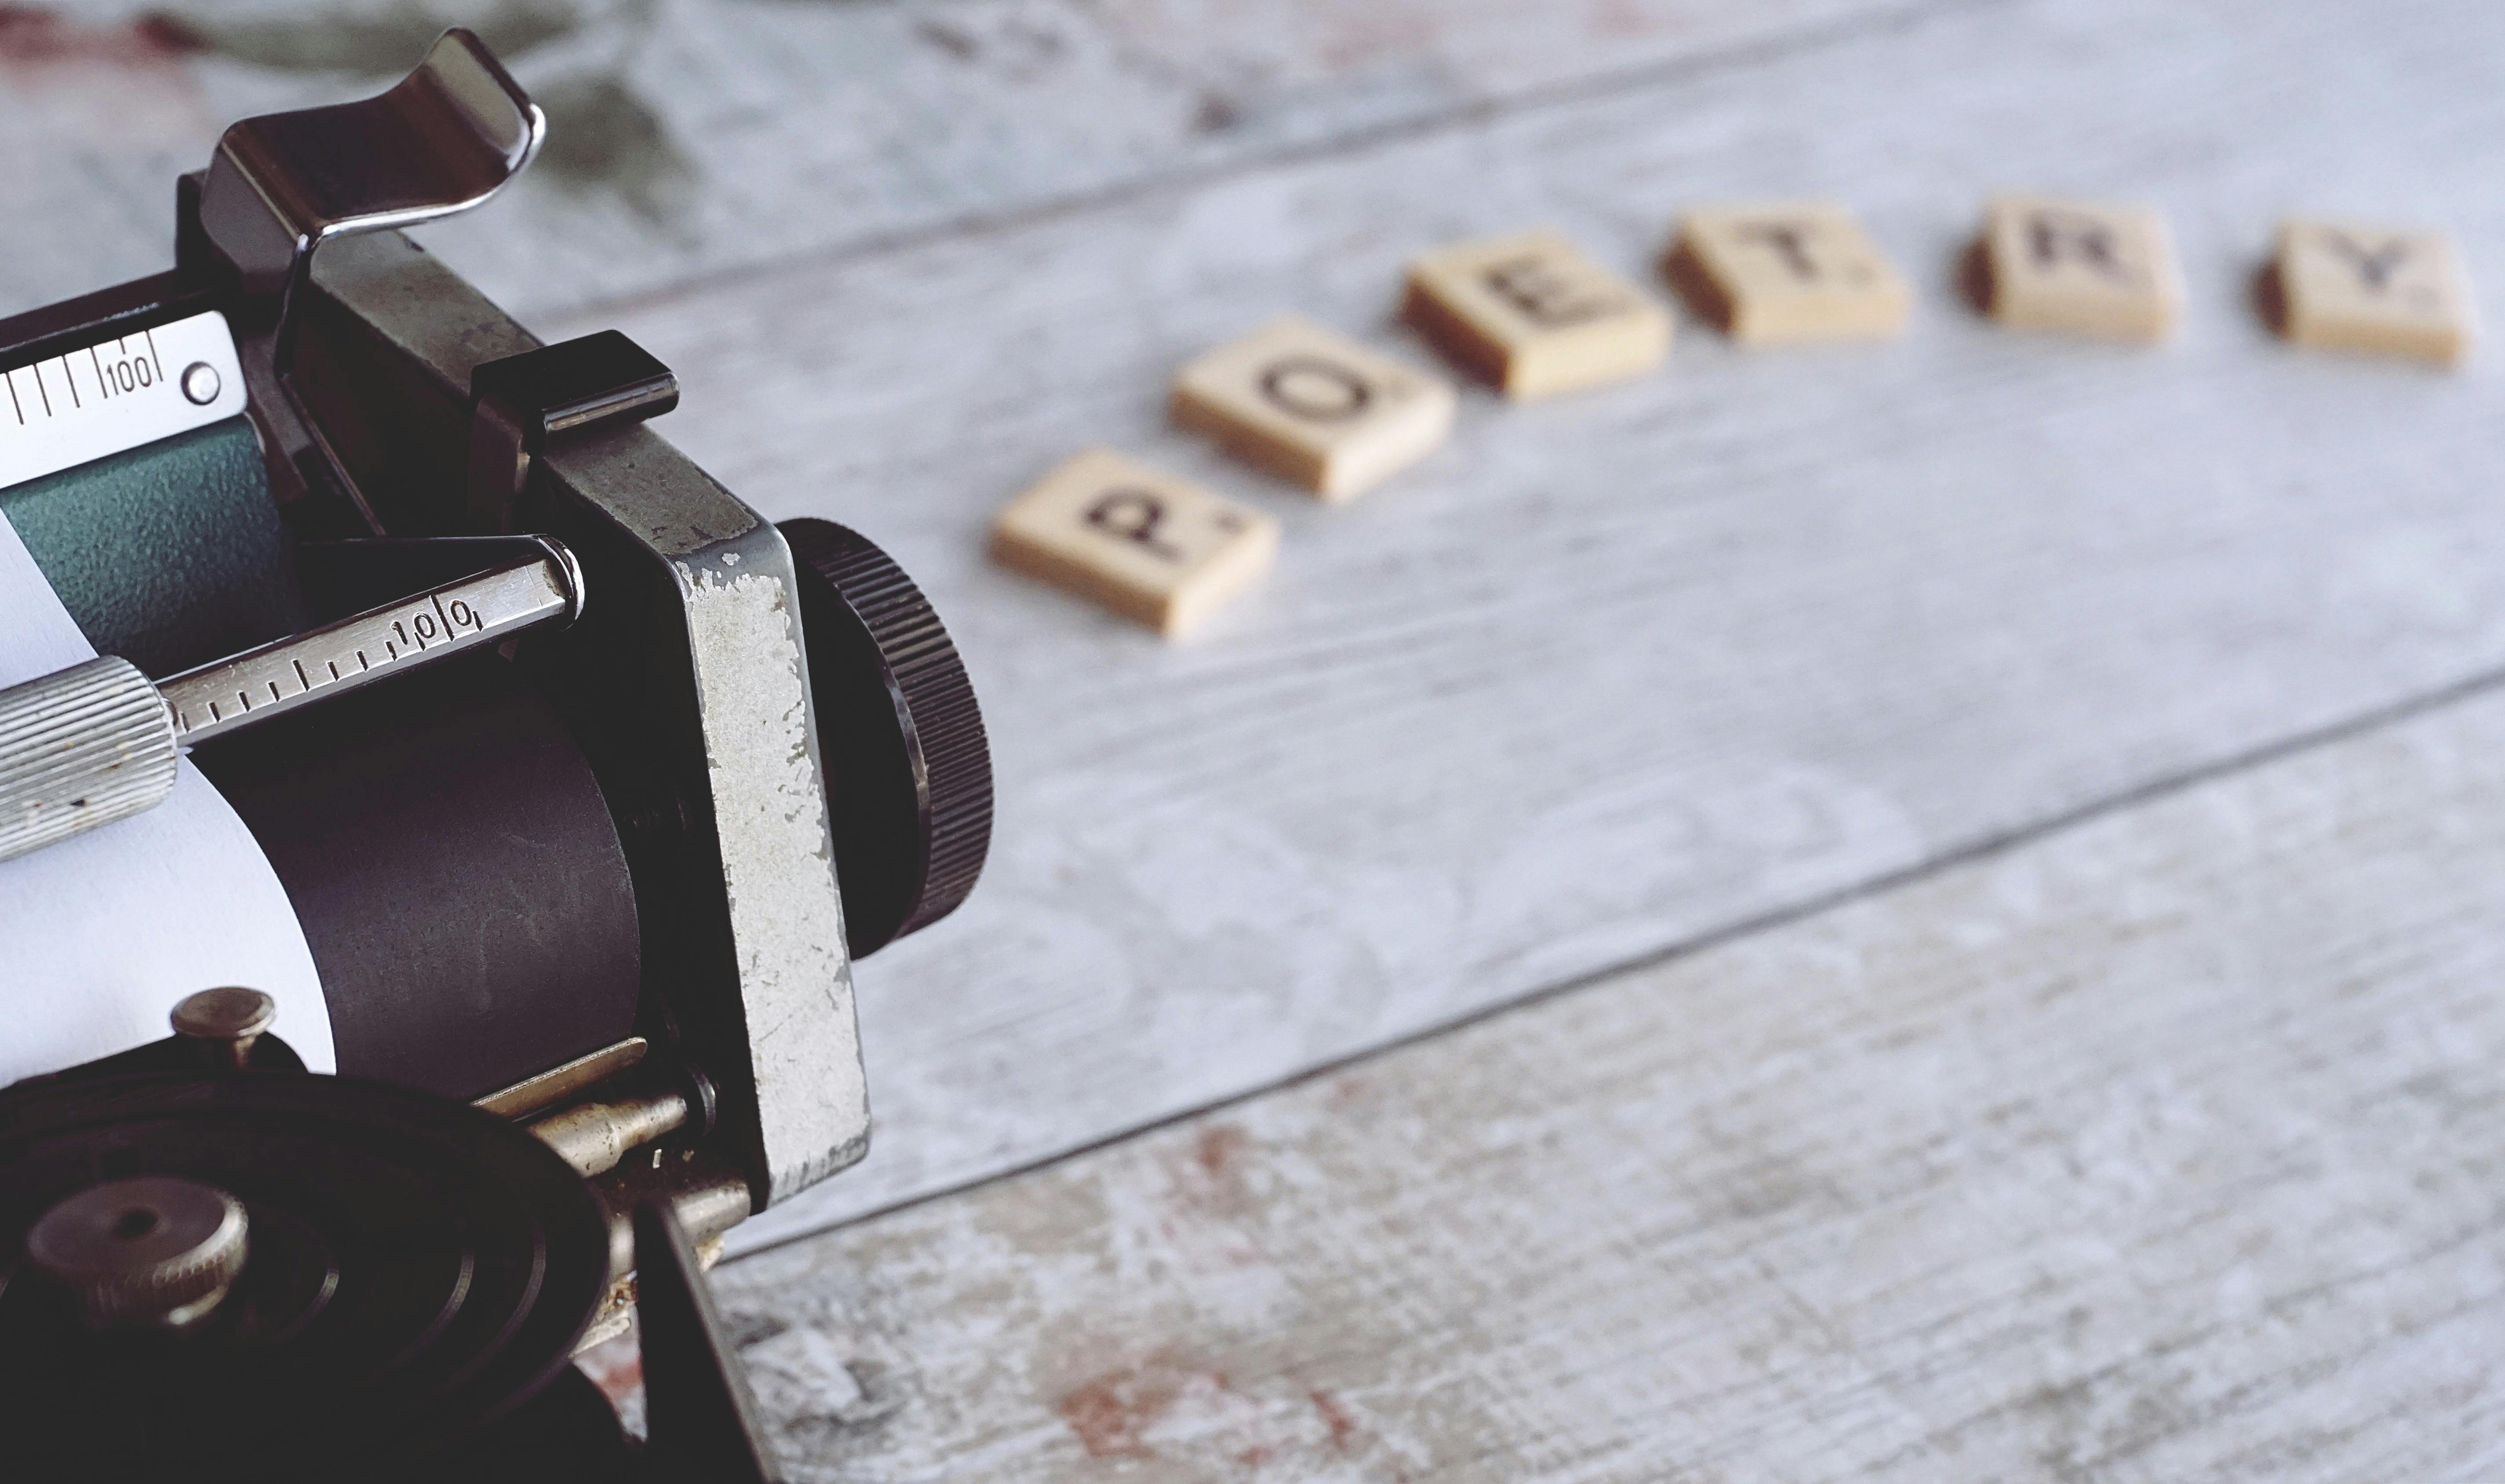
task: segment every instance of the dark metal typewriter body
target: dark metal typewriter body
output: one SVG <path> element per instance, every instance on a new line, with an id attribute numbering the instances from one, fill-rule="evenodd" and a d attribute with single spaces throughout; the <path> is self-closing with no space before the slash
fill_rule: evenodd
<path id="1" fill-rule="evenodd" d="M 0 490 L 5 514 L 89 642 L 122 668 L 77 682 L 139 694 L 243 819 L 288 893 L 329 1003 L 339 1077 L 306 1075 L 252 996 L 166 985 L 174 1038 L 0 1090 L 0 1430 L 12 1476 L 233 1478 L 540 1477 L 762 1475 L 695 1272 L 732 1223 L 860 1158 L 869 1123 L 851 999 L 852 960 L 950 911 L 974 884 L 990 830 L 989 760 L 972 695 L 945 635 L 909 582 L 862 537 L 826 521 L 766 522 L 645 425 L 678 401 L 670 371 L 615 332 L 547 347 L 396 229 L 478 203 L 529 161 L 545 124 L 476 40 L 450 32 L 405 84 L 370 101 L 235 124 L 206 171 L 179 182 L 173 270 L 0 323 L 0 371 L 89 356 L 94 376 L 212 390 L 150 347 L 211 311 L 231 331 L 243 412 Z M 633 1449 L 566 1358 L 624 1319 L 641 1269 L 653 1446 Z M 83 830 L 112 788 L 28 802 L 18 816 Z M 18 696 L 26 727 L 72 725 L 67 682 Z M 405 671 L 365 685 L 364 663 Z"/>

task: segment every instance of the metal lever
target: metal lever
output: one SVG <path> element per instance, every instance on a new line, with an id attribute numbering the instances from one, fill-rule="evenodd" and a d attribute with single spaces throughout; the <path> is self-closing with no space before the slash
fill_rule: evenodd
<path id="1" fill-rule="evenodd" d="M 418 67 L 390 90 L 370 99 L 241 121 L 224 132 L 201 188 L 198 220 L 206 236 L 239 272 L 248 293 L 280 294 L 320 241 L 335 235 L 423 223 L 479 205 L 528 164 L 546 136 L 546 117 L 474 35 L 457 27 L 442 33 Z"/>
<path id="2" fill-rule="evenodd" d="M 494 569 L 153 684 L 126 660 L 107 655 L 0 691 L 0 862 L 156 806 L 172 792 L 180 751 L 369 683 L 580 615 L 583 581 L 570 551 L 554 540 L 537 538 L 543 556 Z"/>

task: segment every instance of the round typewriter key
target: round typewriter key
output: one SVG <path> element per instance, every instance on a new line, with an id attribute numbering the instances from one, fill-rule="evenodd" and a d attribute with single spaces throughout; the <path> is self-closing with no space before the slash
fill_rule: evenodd
<path id="1" fill-rule="evenodd" d="M 456 1442 L 534 1396 L 560 1370 L 608 1288 L 608 1224 L 599 1201 L 559 1158 L 521 1129 L 450 1100 L 386 1084 L 314 1075 L 147 1075 L 39 1084 L 0 1099 L 0 1253 L 33 1253 L 34 1261 L 0 1282 L 0 1425 L 12 1479 L 360 1477 Z M 185 1186 L 232 1197 L 249 1239 L 240 1273 L 192 1325 L 96 1326 L 82 1290 L 50 1275 L 126 1228 L 138 1242 L 143 1207 L 187 1233 L 207 1219 L 179 1199 Z"/>

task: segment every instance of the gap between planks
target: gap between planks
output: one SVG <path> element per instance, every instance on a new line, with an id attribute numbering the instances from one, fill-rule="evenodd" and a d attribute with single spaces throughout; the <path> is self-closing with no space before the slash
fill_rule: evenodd
<path id="1" fill-rule="evenodd" d="M 1627 974 L 1676 962 L 1886 895 L 1958 868 L 1991 860 L 2229 777 L 2388 729 L 2505 689 L 2505 667 L 2497 667 L 2335 722 L 2154 777 L 2110 795 L 1959 843 L 1909 865 L 1761 912 L 1729 921 L 1705 932 L 1412 1030 L 1246 1088 L 1179 1109 L 992 1173 L 936 1187 L 742 1249 L 726 1261 L 741 1261 L 1077 1160 L 1111 1148 L 1286 1091 L 1490 1021 L 1510 1016 Z"/>
<path id="2" fill-rule="evenodd" d="M 565 325 L 673 304 L 714 291 L 984 234 L 1006 231 L 1190 193 L 1218 184 L 1312 163 L 1355 158 L 1370 151 L 1538 112 L 1632 95 L 1912 30 L 1971 12 L 2010 8 L 2021 0 L 1916 0 L 1905 6 L 1809 24 L 1796 31 L 1741 42 L 1720 49 L 1526 87 L 1512 92 L 1470 98 L 1404 118 L 1364 124 L 1326 138 L 1290 143 L 1204 164 L 1147 171 L 1127 179 L 1001 209 L 983 209 L 697 274 L 665 286 L 587 300 L 549 317 Z"/>

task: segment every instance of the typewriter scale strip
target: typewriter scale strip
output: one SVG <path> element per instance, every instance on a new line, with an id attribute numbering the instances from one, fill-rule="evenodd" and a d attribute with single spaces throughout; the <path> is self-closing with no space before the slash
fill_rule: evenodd
<path id="1" fill-rule="evenodd" d="M 2240 300 L 2275 212 L 2324 197 L 2449 223 L 2492 299 L 2505 225 L 2485 15 L 2456 7 L 2237 9 L 2012 3 L 1909 7 L 1636 76 L 1615 43 L 1509 6 L 1471 15 L 1552 73 L 1474 113 L 1378 135 L 1299 115 L 1124 155 L 1114 182 L 1045 117 L 1018 138 L 1052 169 L 956 161 L 949 187 L 861 213 L 772 191 L 779 268 L 712 282 L 665 246 L 608 236 L 608 283 L 656 292 L 547 333 L 618 323 L 699 383 L 741 385 L 738 403 L 690 402 L 671 433 L 770 513 L 841 512 L 900 548 L 967 648 L 996 730 L 1006 801 L 1000 856 L 950 939 L 899 946 L 864 981 L 877 1151 L 783 1228 L 927 1202 L 723 1271 L 803 1477 L 1648 1477 L 1670 1463 L 1826 1478 L 2011 1475 L 2484 1477 L 2496 1434 L 2493 1384 L 2446 1360 L 2494 1350 L 2493 1220 L 2466 1163 L 2496 1152 L 2483 1118 L 2492 967 L 2493 721 L 2474 694 L 2498 669 L 2492 370 L 2456 382 L 2280 353 Z M 1520 422 L 1465 406 L 1460 445 L 1394 497 L 1328 525 L 1159 432 L 1153 391 L 1180 357 L 1272 303 L 1370 326 L 1406 252 L 1477 229 L 1557 220 L 1641 276 L 1679 202 L 1843 184 L 1922 296 L 1909 344 L 1880 355 L 1743 358 L 1690 323 L 1663 379 Z M 972 533 L 1077 427 L 1123 439 L 1283 513 L 1309 564 L 1200 648 L 1168 655 L 984 567 Z M 2009 339 L 1965 319 L 1943 283 L 1983 189 L 2040 179 L 2157 195 L 2175 211 L 2195 294 L 2184 339 L 2150 361 Z M 1062 95 L 1004 77 L 1011 8 L 970 5 L 873 98 L 1000 120 Z M 1545 990 L 1582 986 L 1516 1013 L 1010 1183 L 996 1177 Z M 600 291 L 520 273 L 532 238 L 483 220 L 440 241 L 518 313 Z M 1987 1070 L 1916 1056 L 1945 1004 L 2027 1035 Z M 1557 1259 L 1484 1210 L 1508 1137 Z M 2072 1185 L 2086 1170 L 2093 1221 L 2014 1206 L 1978 1253 L 1976 1210 Z M 1939 937 L 2005 932 L 1990 982 L 1951 981 Z M 1162 120 L 1109 88 L 1069 127 L 1131 138 Z M 1857 1309 L 1837 1297 L 1819 1241 L 1898 1280 Z M 1269 44 L 1356 95 L 1413 58 L 1334 72 L 1307 34 Z M 2425 1117 L 2428 1135 L 2372 1169 L 2341 1133 Z M 1635 683 L 1680 697 L 1675 746 L 1622 714 Z M 1745 1075 L 1789 1054 L 1832 1080 L 1761 1089 Z M 1625 1219 L 1646 1200 L 1696 1224 L 1688 1247 Z M 1474 577 L 1494 550 L 1537 592 L 1502 601 Z M 1408 922 L 1386 900 L 1439 888 L 1453 913 Z M 1088 1263 L 1172 1263 L 1111 1294 Z M 2033 1131 L 2053 1169 L 1989 1143 L 1995 1126 Z M 2213 948 L 2275 936 L 2272 965 L 2217 964 Z M 1612 830 L 1644 818 L 1688 821 L 1683 842 Z M 738 194 L 737 169 L 696 162 L 696 192 Z M 1702 957 L 1618 973 L 1633 958 L 1711 940 Z M 851 7 L 841 24 L 909 26 L 901 8 Z M 2240 1107 L 2286 1114 L 2284 1140 L 2237 1120 Z M 2199 1219 L 2248 1198 L 2268 1220 Z M 1570 1344 L 1623 1365 L 1551 1362 Z"/>

